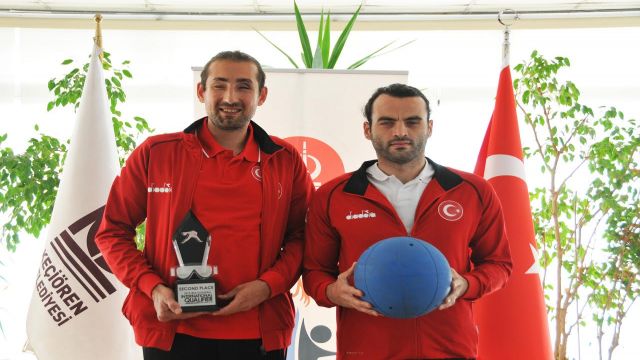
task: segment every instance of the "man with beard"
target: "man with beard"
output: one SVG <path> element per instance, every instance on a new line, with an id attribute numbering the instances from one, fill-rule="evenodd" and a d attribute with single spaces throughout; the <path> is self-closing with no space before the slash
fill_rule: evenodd
<path id="1" fill-rule="evenodd" d="M 339 177 L 319 188 L 312 200 L 307 218 L 303 278 L 305 290 L 323 307 L 337 306 L 337 359 L 405 359 L 409 358 L 434 359 L 467 359 L 476 357 L 477 331 L 472 318 L 471 303 L 481 297 L 503 287 L 511 272 L 512 265 L 499 200 L 488 183 L 475 175 L 444 167 L 425 157 L 425 145 L 433 130 L 428 99 L 417 88 L 401 84 L 393 84 L 376 90 L 365 106 L 364 136 L 372 142 L 378 160 L 367 161 L 356 171 Z M 381 240 L 397 236 L 409 236 L 429 242 L 443 253 L 451 266 L 452 280 L 449 294 L 437 310 L 413 319 L 395 319 L 382 316 L 368 303 L 362 300 L 363 293 L 352 285 L 355 262 L 368 247 Z"/>
<path id="2" fill-rule="evenodd" d="M 182 132 L 150 137 L 133 152 L 113 184 L 96 241 L 113 273 L 131 290 L 122 310 L 133 326 L 137 343 L 143 346 L 144 359 L 285 359 L 285 350 L 290 343 L 294 320 L 293 304 L 289 290 L 300 275 L 305 215 L 314 187 L 299 153 L 288 143 L 267 133 L 251 120 L 256 110 L 266 99 L 265 75 L 258 61 L 239 51 L 217 53 L 205 66 L 197 90 L 198 99 L 205 104 L 207 116 L 194 122 Z M 181 233 L 180 243 L 173 238 L 175 247 L 202 242 L 196 231 L 177 231 L 187 215 L 198 220 L 211 238 L 207 262 L 214 275 L 218 300 L 229 304 L 214 312 L 184 312 L 174 294 L 179 253 L 172 245 L 173 233 Z M 138 252 L 134 240 L 137 226 L 146 220 L 145 251 Z"/>

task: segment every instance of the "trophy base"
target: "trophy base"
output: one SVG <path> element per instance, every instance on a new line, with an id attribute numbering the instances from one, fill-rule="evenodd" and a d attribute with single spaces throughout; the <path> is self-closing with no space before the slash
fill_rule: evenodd
<path id="1" fill-rule="evenodd" d="M 177 280 L 175 287 L 175 291 L 176 299 L 180 305 L 183 312 L 212 312 L 221 308 L 217 305 L 216 294 L 216 284 L 214 280 L 210 278 L 205 279 L 197 279 Z"/>

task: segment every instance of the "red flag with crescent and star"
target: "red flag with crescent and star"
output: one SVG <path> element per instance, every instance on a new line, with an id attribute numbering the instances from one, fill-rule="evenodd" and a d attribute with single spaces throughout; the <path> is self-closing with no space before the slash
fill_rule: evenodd
<path id="1" fill-rule="evenodd" d="M 481 299 L 474 304 L 475 318 L 479 333 L 478 359 L 493 360 L 509 359 L 532 360 L 552 359 L 552 355 L 545 304 L 538 270 L 537 247 L 535 239 L 528 191 L 525 175 L 522 149 L 516 111 L 516 107 L 508 58 L 508 29 L 505 38 L 505 51 L 503 55 L 503 67 L 500 74 L 495 106 L 478 158 L 474 173 L 484 177 L 492 185 L 501 201 L 505 219 L 505 224 L 513 261 L 513 273 L 505 288 Z"/>

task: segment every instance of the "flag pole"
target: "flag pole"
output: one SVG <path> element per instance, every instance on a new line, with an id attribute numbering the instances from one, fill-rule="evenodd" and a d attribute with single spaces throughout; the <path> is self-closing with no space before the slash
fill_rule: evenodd
<path id="1" fill-rule="evenodd" d="M 26 327 L 28 339 L 28 347 L 39 360 L 82 359 L 102 360 L 125 359 L 142 359 L 140 347 L 134 344 L 134 339 L 130 324 L 123 316 L 119 316 L 127 291 L 103 262 L 103 257 L 95 246 L 95 230 L 99 227 L 110 188 L 120 169 L 109 99 L 105 85 L 104 68 L 98 55 L 102 44 L 100 24 L 102 18 L 98 13 L 95 18 L 97 24 L 94 41 L 73 129 L 47 233 L 47 240 L 45 244 L 27 316 Z"/>
<path id="2" fill-rule="evenodd" d="M 504 37 L 502 57 L 502 67 L 509 65 L 510 55 L 509 48 L 510 50 L 509 34 L 510 36 L 510 26 L 514 24 L 518 19 L 519 21 L 519 16 L 517 12 L 511 9 L 505 9 L 498 12 L 498 22 L 504 26 Z M 512 15 L 510 14 L 505 14 L 505 12 L 512 12 L 513 19 L 509 20 L 504 19 L 505 15 Z"/>
<path id="3" fill-rule="evenodd" d="M 94 43 L 102 50 L 103 46 L 102 41 L 102 37 L 101 22 L 103 18 L 101 14 L 97 13 L 94 17 L 96 24 L 94 40 Z M 101 50 L 99 56 L 101 61 L 104 61 L 103 54 Z"/>
<path id="4" fill-rule="evenodd" d="M 510 360 L 515 358 L 525 360 L 553 360 L 553 354 L 550 341 L 544 296 L 539 277 L 536 242 L 524 167 L 524 162 L 509 62 L 510 46 L 509 42 L 510 28 L 518 18 L 518 14 L 512 10 L 503 10 L 498 13 L 498 22 L 504 26 L 503 60 L 497 90 L 495 105 L 479 154 L 474 173 L 485 178 L 492 186 L 501 202 L 504 213 L 505 229 L 509 241 L 513 263 L 513 270 L 510 280 L 503 289 L 480 299 L 474 305 L 474 317 L 479 330 L 478 353 L 477 360 Z"/>

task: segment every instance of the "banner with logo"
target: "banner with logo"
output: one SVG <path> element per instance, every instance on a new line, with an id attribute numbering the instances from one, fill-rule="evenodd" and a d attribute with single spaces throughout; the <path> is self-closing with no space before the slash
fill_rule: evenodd
<path id="1" fill-rule="evenodd" d="M 316 188 L 339 175 L 356 170 L 364 160 L 375 159 L 376 155 L 370 142 L 364 138 L 363 125 L 365 119 L 363 112 L 364 105 L 377 88 L 394 83 L 407 83 L 408 71 L 323 70 L 317 69 L 270 69 L 266 68 L 266 85 L 269 90 L 266 102 L 258 108 L 254 120 L 269 133 L 285 139 L 296 147 L 302 156 Z M 302 288 L 301 281 L 292 290 L 297 311 L 294 336 L 287 355 L 287 360 L 314 360 L 335 354 L 336 344 L 336 328 L 335 309 L 318 307 Z M 207 115 L 202 104 L 198 102 L 195 92 L 196 85 L 199 81 L 201 68 L 193 67 L 194 119 Z"/>
<path id="2" fill-rule="evenodd" d="M 28 342 L 25 346 L 26 350 L 33 351 L 39 360 L 82 359 L 100 360 L 131 359 L 141 359 L 140 349 L 135 345 L 131 327 L 123 316 L 119 316 L 126 290 L 111 273 L 93 239 L 99 226 L 110 187 L 119 170 L 117 151 L 102 68 L 99 58 L 100 49 L 96 46 L 93 52 L 74 128 L 55 203 L 44 252 L 40 263 L 27 319 Z"/>

